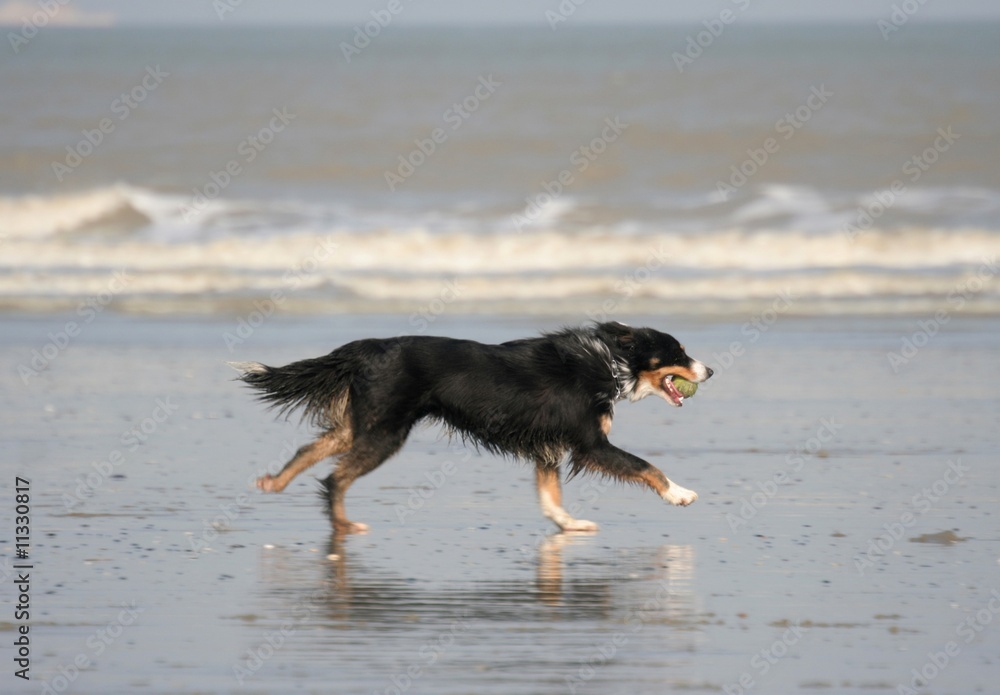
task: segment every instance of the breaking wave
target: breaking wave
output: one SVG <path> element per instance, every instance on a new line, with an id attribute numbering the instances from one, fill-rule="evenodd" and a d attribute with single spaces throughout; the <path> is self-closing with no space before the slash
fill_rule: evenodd
<path id="1" fill-rule="evenodd" d="M 508 214 L 475 210 L 393 213 L 294 201 L 212 200 L 195 209 L 189 197 L 122 185 L 74 194 L 0 199 L 0 305 L 10 308 L 64 308 L 106 291 L 114 273 L 125 273 L 114 300 L 132 310 L 232 311 L 249 301 L 279 293 L 289 310 L 400 310 L 446 297 L 466 311 L 579 311 L 610 304 L 617 310 L 669 309 L 670 313 L 747 311 L 784 293 L 797 299 L 794 310 L 802 313 L 932 311 L 957 293 L 967 299 L 965 311 L 1000 312 L 1000 293 L 993 282 L 1000 245 L 999 231 L 977 227 L 950 229 L 909 226 L 847 230 L 845 211 L 864 202 L 862 197 L 833 204 L 773 187 L 725 218 L 728 224 L 672 229 L 653 223 L 570 225 L 562 221 L 573 201 L 562 201 L 560 212 L 519 231 Z M 908 206 L 946 205 L 978 195 L 981 208 L 994 203 L 985 192 L 928 191 L 901 201 Z M 823 230 L 802 221 L 805 214 L 837 218 Z M 798 224 L 782 227 L 772 222 L 780 215 L 793 215 Z"/>

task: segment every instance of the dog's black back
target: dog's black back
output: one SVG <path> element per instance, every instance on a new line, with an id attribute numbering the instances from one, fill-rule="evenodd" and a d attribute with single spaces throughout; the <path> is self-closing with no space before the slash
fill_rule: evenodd
<path id="1" fill-rule="evenodd" d="M 566 333 L 493 345 L 441 337 L 409 336 L 387 339 L 367 339 L 349 343 L 320 358 L 305 360 L 280 368 L 247 373 L 244 380 L 262 391 L 262 398 L 277 405 L 282 412 L 302 408 L 315 425 L 328 428 L 334 425 L 329 416 L 331 401 L 346 389 L 352 421 L 379 429 L 408 430 L 422 418 L 438 419 L 485 450 L 530 459 L 557 446 L 567 449 L 593 436 L 593 427 L 581 430 L 580 423 L 612 412 L 616 388 L 609 364 L 611 352 L 595 343 L 585 350 L 574 335 Z"/>

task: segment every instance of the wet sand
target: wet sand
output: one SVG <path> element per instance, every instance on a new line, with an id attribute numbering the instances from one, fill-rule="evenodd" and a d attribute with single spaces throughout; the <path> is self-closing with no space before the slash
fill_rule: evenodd
<path id="1" fill-rule="evenodd" d="M 347 510 L 371 532 L 333 542 L 314 490 L 326 463 L 302 475 L 281 495 L 261 495 L 251 488 L 255 475 L 276 470 L 310 432 L 293 422 L 275 421 L 233 378 L 224 361 L 254 359 L 277 364 L 319 354 L 353 338 L 411 332 L 406 316 L 273 317 L 230 352 L 224 337 L 236 320 L 133 318 L 107 313 L 59 348 L 59 333 L 74 316 L 6 316 L 0 320 L 4 511 L 0 542 L 7 571 L 14 548 L 14 477 L 31 480 L 31 682 L 17 680 L 10 656 L 17 625 L 11 609 L 3 616 L 4 692 L 306 693 L 624 693 L 704 692 L 993 693 L 1000 651 L 1000 475 L 997 471 L 1000 377 L 998 319 L 954 317 L 924 342 L 916 319 L 781 319 L 756 337 L 735 322 L 662 321 L 633 315 L 623 319 L 668 329 L 718 372 L 680 411 L 652 399 L 619 407 L 611 439 L 701 495 L 691 508 L 670 508 L 649 492 L 579 478 L 565 486 L 567 506 L 602 525 L 597 535 L 558 536 L 536 507 L 532 469 L 452 444 L 434 427 L 419 428 L 399 455 L 351 488 Z M 430 327 L 436 333 L 494 341 L 521 337 L 574 319 L 444 316 Z M 904 336 L 923 344 L 895 373 L 885 353 L 902 350 Z M 47 364 L 37 375 L 21 375 L 36 349 Z"/>

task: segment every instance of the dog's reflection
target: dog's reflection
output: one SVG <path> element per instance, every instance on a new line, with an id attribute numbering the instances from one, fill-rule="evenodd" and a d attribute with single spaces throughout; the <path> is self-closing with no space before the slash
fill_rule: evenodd
<path id="1" fill-rule="evenodd" d="M 565 549 L 588 542 L 588 538 L 580 534 L 555 533 L 547 536 L 538 544 L 536 579 L 537 598 L 546 605 L 558 606 L 576 602 L 581 586 L 598 586 L 607 595 L 609 607 L 614 609 L 615 590 L 624 582 L 655 583 L 657 590 L 649 607 L 658 610 L 663 616 L 676 618 L 690 612 L 695 595 L 693 591 L 694 569 L 694 547 L 687 545 L 667 545 L 639 550 L 637 556 L 622 556 L 618 570 L 627 570 L 623 578 L 620 573 L 614 577 L 600 576 L 587 580 L 566 571 Z"/>
<path id="2" fill-rule="evenodd" d="M 522 547 L 519 562 L 534 563 L 534 581 L 513 577 L 505 579 L 466 581 L 420 581 L 372 569 L 366 553 L 357 547 L 355 538 L 334 534 L 329 540 L 317 574 L 316 554 L 305 554 L 275 547 L 262 554 L 261 578 L 265 581 L 265 602 L 309 604 L 311 620 L 342 628 L 361 627 L 368 629 L 464 616 L 479 621 L 530 621 L 604 619 L 640 616 L 643 621 L 690 623 L 698 617 L 698 600 L 695 588 L 695 547 L 674 545 L 608 551 L 595 547 L 592 535 L 554 533 Z"/>

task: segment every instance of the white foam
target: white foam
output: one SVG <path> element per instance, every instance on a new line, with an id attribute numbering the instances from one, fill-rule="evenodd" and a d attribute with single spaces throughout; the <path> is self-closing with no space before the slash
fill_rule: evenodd
<path id="1" fill-rule="evenodd" d="M 36 195 L 0 198 L 0 232 L 8 238 L 35 238 L 73 231 L 89 223 L 117 214 L 128 207 L 127 186 L 113 186 L 80 193 L 40 196 Z"/>
<path id="2" fill-rule="evenodd" d="M 0 297 L 8 306 L 28 299 L 91 296 L 107 291 L 112 273 L 127 268 L 129 282 L 114 291 L 128 297 L 259 296 L 274 291 L 392 303 L 427 302 L 447 294 L 450 301 L 485 304 L 557 302 L 634 301 L 736 302 L 772 298 L 784 291 L 823 302 L 859 302 L 881 298 L 944 297 L 986 262 L 1000 256 L 1000 233 L 991 229 L 869 229 L 852 237 L 840 230 L 731 228 L 712 231 L 674 233 L 637 222 L 585 229 L 565 226 L 558 220 L 574 208 L 570 200 L 549 221 L 518 235 L 501 226 L 483 224 L 472 234 L 468 217 L 439 213 L 407 217 L 400 213 L 361 214 L 346 207 L 278 201 L 214 200 L 196 216 L 185 219 L 186 198 L 123 185 L 80 194 L 0 200 L 4 238 L 0 251 Z M 822 201 L 800 200 L 806 194 L 794 187 L 771 186 L 758 203 L 760 214 L 834 215 Z M 133 220 L 148 220 L 130 234 L 83 234 L 84 228 L 128 210 Z M 945 193 L 919 190 L 916 195 L 940 199 Z M 987 281 L 979 296 L 999 294 Z"/>
<path id="3" fill-rule="evenodd" d="M 522 217 L 522 226 L 530 228 L 546 228 L 558 223 L 563 218 L 567 216 L 577 208 L 577 202 L 569 196 L 555 197 L 548 195 L 536 194 L 531 205 L 526 205 L 525 209 L 517 214 Z M 523 220 L 527 220 L 526 225 Z"/>
<path id="4" fill-rule="evenodd" d="M 820 213 L 824 214 L 830 212 L 830 204 L 825 198 L 812 188 L 800 186 L 770 184 L 758 188 L 760 194 L 734 213 L 733 219 L 739 222 L 748 222 L 754 220 L 769 219 L 784 216 L 798 217 Z"/>

